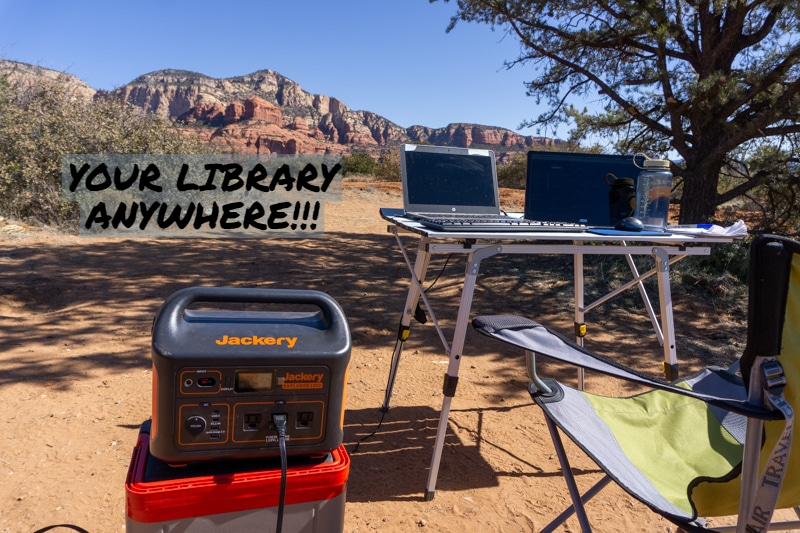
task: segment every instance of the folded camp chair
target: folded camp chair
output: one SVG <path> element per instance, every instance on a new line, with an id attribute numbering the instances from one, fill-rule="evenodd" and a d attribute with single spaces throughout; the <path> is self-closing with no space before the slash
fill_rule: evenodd
<path id="1" fill-rule="evenodd" d="M 543 409 L 573 504 L 542 531 L 553 531 L 575 512 L 583 531 L 592 531 L 583 505 L 612 480 L 651 509 L 688 532 L 708 531 L 704 517 L 738 515 L 738 526 L 713 529 L 717 531 L 767 531 L 775 508 L 793 508 L 800 515 L 800 438 L 792 442 L 793 410 L 800 401 L 800 243 L 779 237 L 765 236 L 757 237 L 750 248 L 750 282 L 747 345 L 739 361 L 741 377 L 728 370 L 713 367 L 671 384 L 642 375 L 582 348 L 565 337 L 527 319 L 508 315 L 476 317 L 472 324 L 479 332 L 524 349 L 531 382 L 527 388 L 536 404 Z M 650 387 L 649 392 L 626 398 L 600 397 L 536 375 L 536 353 Z M 596 462 L 607 475 L 582 497 L 575 483 L 558 428 Z M 800 528 L 800 521 L 771 525 L 771 530 Z"/>

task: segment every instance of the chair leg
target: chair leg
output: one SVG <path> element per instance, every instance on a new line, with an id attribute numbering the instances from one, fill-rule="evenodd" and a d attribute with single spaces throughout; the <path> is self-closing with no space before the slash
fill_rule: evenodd
<path id="1" fill-rule="evenodd" d="M 737 533 L 745 533 L 747 522 L 753 507 L 759 480 L 759 461 L 761 452 L 763 421 L 749 416 L 747 420 L 742 463 L 740 497 L 738 513 L 739 520 Z M 764 401 L 764 379 L 760 371 L 765 357 L 757 357 L 752 367 L 749 384 L 748 402 L 754 405 L 762 405 Z"/>
<path id="2" fill-rule="evenodd" d="M 580 498 L 581 503 L 585 505 L 588 501 L 603 489 L 607 485 L 611 482 L 611 478 L 609 476 L 605 475 Z M 549 533 L 553 531 L 575 513 L 575 507 L 571 506 L 563 512 L 544 528 L 539 533 Z"/>
<path id="3" fill-rule="evenodd" d="M 539 532 L 542 533 L 549 533 L 553 531 L 574 513 L 576 513 L 583 533 L 591 533 L 591 528 L 585 510 L 584 505 L 612 480 L 609 476 L 605 476 L 582 496 L 580 493 L 570 467 L 566 453 L 556 425 L 549 417 L 545 416 L 545 418 L 570 495 L 573 505 L 565 511 Z"/>

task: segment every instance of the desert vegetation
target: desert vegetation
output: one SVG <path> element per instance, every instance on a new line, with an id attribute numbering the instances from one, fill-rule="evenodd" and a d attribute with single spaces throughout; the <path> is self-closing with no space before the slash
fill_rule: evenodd
<path id="1" fill-rule="evenodd" d="M 180 134 L 173 125 L 157 115 L 147 114 L 133 106 L 112 98 L 88 98 L 64 76 L 52 80 L 44 78 L 19 79 L 12 83 L 6 78 L 0 78 L 0 215 L 42 225 L 60 226 L 77 219 L 77 204 L 64 202 L 61 196 L 62 156 L 66 154 L 129 154 L 200 153 L 207 147 L 195 138 Z"/>

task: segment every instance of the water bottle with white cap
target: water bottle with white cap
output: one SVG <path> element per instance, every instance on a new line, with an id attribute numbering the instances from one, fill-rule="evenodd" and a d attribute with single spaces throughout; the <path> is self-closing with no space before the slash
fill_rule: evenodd
<path id="1" fill-rule="evenodd" d="M 637 177 L 636 194 L 636 207 L 634 216 L 642 222 L 646 230 L 663 231 L 667 225 L 671 189 L 673 176 L 670 170 L 670 160 L 652 159 L 643 154 L 644 158 L 641 166 L 634 161 L 637 167 L 641 169 Z"/>

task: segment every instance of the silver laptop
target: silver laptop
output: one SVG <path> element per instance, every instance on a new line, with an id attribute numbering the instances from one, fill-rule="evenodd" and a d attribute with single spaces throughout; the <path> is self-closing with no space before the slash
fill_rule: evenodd
<path id="1" fill-rule="evenodd" d="M 405 144 L 400 147 L 400 159 L 404 209 L 407 216 L 415 217 L 424 216 L 464 215 L 501 216 L 494 152 L 490 150 L 452 147 Z"/>

